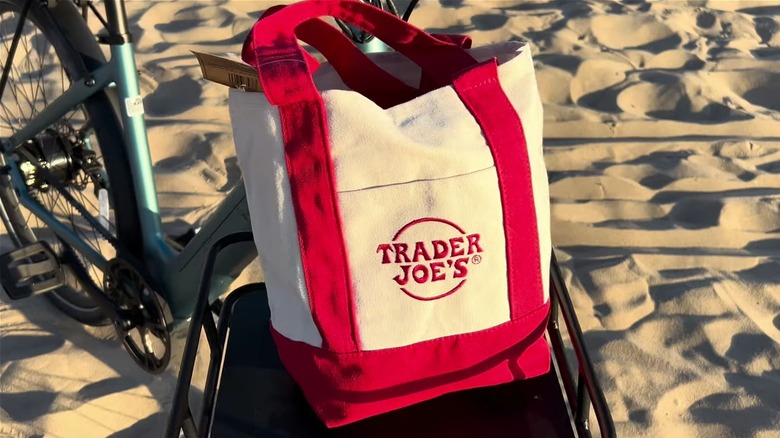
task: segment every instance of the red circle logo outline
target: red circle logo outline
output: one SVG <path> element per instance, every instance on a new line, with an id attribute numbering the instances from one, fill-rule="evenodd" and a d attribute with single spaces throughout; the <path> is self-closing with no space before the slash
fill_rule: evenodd
<path id="1" fill-rule="evenodd" d="M 466 235 L 466 232 L 458 225 L 450 221 L 444 219 L 427 217 L 429 218 L 421 218 L 413 221 L 407 224 L 398 231 L 391 241 L 395 242 L 400 238 L 403 233 L 413 226 L 427 222 L 437 222 L 442 223 L 451 227 L 458 231 L 462 235 Z M 467 279 L 463 279 L 457 285 L 447 292 L 431 297 L 424 297 L 414 294 L 404 287 L 399 288 L 402 292 L 411 298 L 421 301 L 432 301 L 444 298 L 457 292 L 465 283 Z"/>

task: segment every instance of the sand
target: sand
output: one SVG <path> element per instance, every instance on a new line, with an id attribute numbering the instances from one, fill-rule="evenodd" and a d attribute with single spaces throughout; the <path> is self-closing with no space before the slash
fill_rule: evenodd
<path id="1" fill-rule="evenodd" d="M 476 45 L 520 38 L 531 40 L 545 111 L 545 153 L 551 185 L 553 240 L 620 437 L 780 437 L 780 1 L 683 1 L 561 2 L 423 0 L 411 22 L 434 32 L 470 33 Z M 137 47 L 159 198 L 167 229 L 174 232 L 199 223 L 239 179 L 227 110 L 227 89 L 204 81 L 190 49 L 216 53 L 239 52 L 243 37 L 261 10 L 276 2 L 254 1 L 186 2 L 128 2 Z M 85 328 L 65 318 L 42 299 L 11 303 L 3 296 L 1 305 L 0 437 L 157 436 L 162 433 L 175 382 L 176 360 L 165 374 L 157 378 L 138 371 L 107 330 Z"/>

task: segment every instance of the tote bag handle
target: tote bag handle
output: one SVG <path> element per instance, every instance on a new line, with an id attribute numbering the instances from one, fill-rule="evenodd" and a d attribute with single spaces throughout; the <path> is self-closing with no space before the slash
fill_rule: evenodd
<path id="1" fill-rule="evenodd" d="M 476 65 L 476 61 L 457 43 L 464 40 L 452 42 L 439 39 L 380 9 L 356 0 L 311 0 L 284 7 L 259 20 L 253 27 L 249 40 L 250 49 L 254 54 L 254 59 L 248 56 L 250 63 L 257 68 L 262 85 L 270 103 L 276 105 L 283 105 L 303 100 L 316 99 L 318 94 L 311 77 L 312 72 L 307 61 L 307 54 L 297 41 L 296 28 L 303 23 L 322 16 L 333 16 L 370 32 L 394 49 L 422 67 L 431 85 L 438 86 L 449 84 L 457 72 Z M 314 41 L 313 47 L 318 48 L 318 41 Z"/>
<path id="2" fill-rule="evenodd" d="M 411 87 L 375 64 L 353 44 L 351 40 L 338 29 L 319 18 L 313 18 L 302 23 L 293 30 L 297 38 L 315 48 L 326 58 L 348 87 L 373 101 L 381 107 L 386 108 L 418 96 L 433 89 L 436 85 L 427 72 L 422 71 L 420 89 Z M 466 35 L 433 34 L 434 37 L 440 40 L 453 43 L 464 49 L 471 47 L 472 39 Z M 242 60 L 251 65 L 256 65 L 256 57 L 252 47 L 252 37 L 245 40 L 242 50 Z M 303 57 L 312 73 L 319 67 L 319 62 L 304 49 Z M 277 5 L 266 10 L 261 16 L 261 20 L 282 10 L 287 5 Z"/>

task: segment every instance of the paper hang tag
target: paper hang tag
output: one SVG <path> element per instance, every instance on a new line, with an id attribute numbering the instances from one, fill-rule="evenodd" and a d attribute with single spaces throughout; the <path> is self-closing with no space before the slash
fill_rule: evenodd
<path id="1" fill-rule="evenodd" d="M 256 69 L 240 60 L 237 55 L 222 56 L 194 51 L 190 51 L 195 55 L 199 62 L 204 79 L 233 88 L 249 92 L 262 92 L 262 87 L 259 81 Z"/>

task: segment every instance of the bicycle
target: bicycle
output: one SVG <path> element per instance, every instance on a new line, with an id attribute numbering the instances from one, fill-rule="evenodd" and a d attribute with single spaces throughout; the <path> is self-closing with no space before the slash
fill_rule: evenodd
<path id="1" fill-rule="evenodd" d="M 0 0 L 0 38 L 7 57 L 0 59 L 0 126 L 7 125 L 11 133 L 0 132 L 0 216 L 16 249 L 0 257 L 0 279 L 7 294 L 15 300 L 44 293 L 57 308 L 87 326 L 113 324 L 126 350 L 137 364 L 150 373 L 162 373 L 171 358 L 170 326 L 188 319 L 194 310 L 199 274 L 211 245 L 228 234 L 251 230 L 243 185 L 240 180 L 198 232 L 176 238 L 163 234 L 133 47 L 123 0 L 105 0 L 105 18 L 91 0 Z M 251 242 L 222 256 L 210 288 L 209 301 L 216 303 L 234 279 L 257 255 Z M 61 64 L 62 93 L 51 100 L 49 69 L 31 67 L 34 58 L 43 61 L 52 57 Z M 343 31 L 366 51 L 385 50 L 382 44 L 366 34 L 340 22 Z M 401 16 L 391 0 L 363 0 Z M 104 29 L 96 37 L 85 21 L 90 14 L 97 18 Z M 17 51 L 42 42 L 50 49 L 20 56 Z M 418 0 L 412 0 L 402 17 L 407 21 Z M 109 46 L 111 59 L 104 58 L 100 44 Z M 13 73 L 20 75 L 15 81 L 8 81 Z"/>

